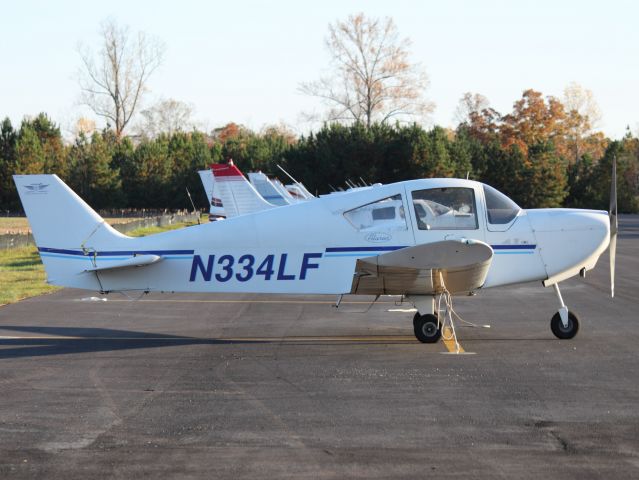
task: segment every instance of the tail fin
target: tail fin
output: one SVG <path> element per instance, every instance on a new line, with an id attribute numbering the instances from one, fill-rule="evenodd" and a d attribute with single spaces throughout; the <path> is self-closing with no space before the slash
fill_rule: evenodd
<path id="1" fill-rule="evenodd" d="M 225 211 L 227 218 L 256 212 L 276 207 L 263 199 L 257 191 L 247 180 L 236 166 L 231 163 L 227 164 L 213 164 L 212 169 L 215 179 Z"/>
<path id="2" fill-rule="evenodd" d="M 317 198 L 313 194 L 309 192 L 305 185 L 300 182 L 297 182 L 293 185 L 296 185 L 301 191 L 306 200 L 311 199 Z"/>
<path id="3" fill-rule="evenodd" d="M 261 172 L 249 172 L 248 175 L 251 183 L 266 201 L 277 206 L 289 205 L 291 202 L 284 196 L 281 193 L 266 175 Z"/>
<path id="4" fill-rule="evenodd" d="M 49 283 L 59 285 L 100 290 L 95 275 L 82 275 L 86 270 L 91 253 L 120 246 L 133 240 L 111 227 L 56 175 L 14 175 L 13 177 L 46 271 Z M 69 257 L 86 261 L 82 262 L 66 261 Z"/>
<path id="5" fill-rule="evenodd" d="M 211 170 L 207 169 L 208 170 L 199 170 L 198 173 L 200 176 L 207 198 L 210 204 L 213 196 L 213 191 L 214 179 Z"/>
<path id="6" fill-rule="evenodd" d="M 273 183 L 275 187 L 291 204 L 295 203 L 299 203 L 301 200 L 298 198 L 292 195 L 284 185 L 279 179 L 275 179 L 274 178 Z"/>
<path id="7" fill-rule="evenodd" d="M 291 195 L 299 201 L 308 200 L 315 197 L 300 183 L 290 184 L 286 185 L 286 188 Z"/>
<path id="8" fill-rule="evenodd" d="M 210 205 L 210 216 L 218 218 L 225 216 L 223 205 L 219 198 L 218 188 L 219 190 L 218 184 L 215 180 L 211 169 L 198 171 Z"/>
<path id="9" fill-rule="evenodd" d="M 129 238 L 115 230 L 109 225 L 56 175 L 14 175 L 14 180 L 25 212 L 31 227 L 36 244 L 40 248 L 92 248 L 105 246 L 115 239 Z"/>

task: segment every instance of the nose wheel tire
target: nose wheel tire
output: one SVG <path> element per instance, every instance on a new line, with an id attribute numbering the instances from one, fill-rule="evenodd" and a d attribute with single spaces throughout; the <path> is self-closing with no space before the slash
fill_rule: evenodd
<path id="1" fill-rule="evenodd" d="M 559 312 L 555 313 L 551 320 L 551 329 L 553 333 L 557 338 L 562 339 L 572 339 L 577 333 L 579 329 L 579 322 L 577 316 L 573 312 L 569 311 L 568 314 L 568 325 L 564 326 L 560 316 Z"/>
<path id="2" fill-rule="evenodd" d="M 414 331 L 416 338 L 423 343 L 435 343 L 441 338 L 441 331 L 438 319 L 434 314 L 430 314 L 420 315 L 418 311 L 413 319 Z"/>

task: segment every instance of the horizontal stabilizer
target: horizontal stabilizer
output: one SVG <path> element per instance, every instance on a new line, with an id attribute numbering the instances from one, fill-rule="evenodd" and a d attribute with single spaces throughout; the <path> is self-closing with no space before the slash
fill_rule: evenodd
<path id="1" fill-rule="evenodd" d="M 143 255 L 139 255 L 123 260 L 111 261 L 105 264 L 100 265 L 84 270 L 87 272 L 93 272 L 127 268 L 140 267 L 156 263 L 162 260 L 161 256 L 149 254 L 145 254 Z"/>
<path id="2" fill-rule="evenodd" d="M 493 256 L 493 251 L 490 246 L 480 241 L 456 240 L 446 240 L 401 249 L 373 257 L 357 259 L 355 274 L 351 290 L 352 294 L 371 294 L 375 295 L 388 294 L 401 294 L 426 295 L 437 294 L 447 290 L 451 293 L 468 292 L 479 288 L 484 284 Z"/>

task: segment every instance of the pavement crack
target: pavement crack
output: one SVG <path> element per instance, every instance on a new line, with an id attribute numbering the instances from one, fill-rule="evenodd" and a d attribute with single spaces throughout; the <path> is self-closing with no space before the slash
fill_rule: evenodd
<path id="1" fill-rule="evenodd" d="M 568 442 L 556 432 L 552 430 L 548 432 L 559 444 L 561 446 L 562 450 L 568 453 L 573 452 L 574 450 Z"/>
<path id="2" fill-rule="evenodd" d="M 556 431 L 557 424 L 555 422 L 547 421 L 537 421 L 534 423 L 534 427 L 539 430 L 550 436 L 555 444 L 560 447 L 561 450 L 567 453 L 575 453 L 576 451 L 575 447 L 566 439 Z"/>

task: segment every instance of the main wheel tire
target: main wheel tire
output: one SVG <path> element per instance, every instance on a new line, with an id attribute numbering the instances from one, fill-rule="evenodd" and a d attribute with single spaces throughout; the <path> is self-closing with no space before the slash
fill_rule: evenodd
<path id="1" fill-rule="evenodd" d="M 551 329 L 553 333 L 557 338 L 562 339 L 571 339 L 578 333 L 579 327 L 579 322 L 577 316 L 573 312 L 569 311 L 568 314 L 568 324 L 565 328 L 560 316 L 559 312 L 555 313 L 551 320 Z"/>
<path id="2" fill-rule="evenodd" d="M 435 343 L 441 338 L 441 331 L 437 317 L 433 314 L 429 314 L 421 315 L 417 312 L 413 320 L 415 337 L 422 343 Z"/>

